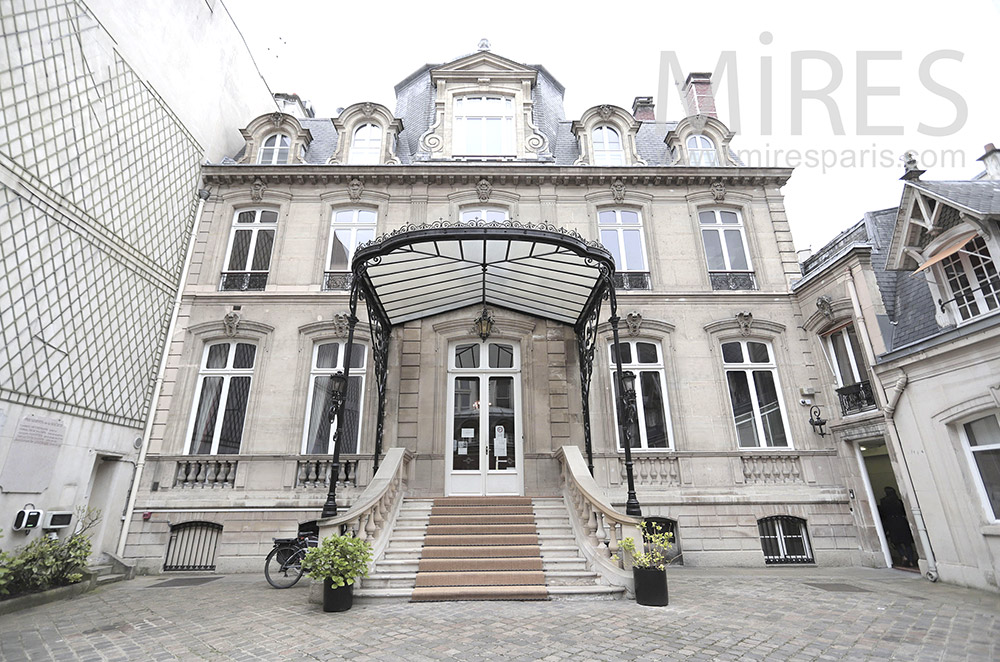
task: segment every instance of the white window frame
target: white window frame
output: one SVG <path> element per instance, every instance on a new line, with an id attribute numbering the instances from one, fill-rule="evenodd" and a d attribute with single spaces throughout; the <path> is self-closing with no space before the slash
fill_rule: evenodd
<path id="1" fill-rule="evenodd" d="M 595 126 L 591 133 L 591 141 L 593 149 L 594 159 L 593 166 L 621 166 L 626 165 L 626 160 L 622 133 L 616 127 L 609 124 Z M 608 132 L 612 133 L 618 138 L 618 148 L 609 147 Z"/>
<path id="2" fill-rule="evenodd" d="M 512 157 L 517 155 L 517 134 L 515 100 L 513 95 L 481 93 L 458 95 L 453 98 L 452 128 L 453 144 L 453 156 L 498 157 Z M 500 121 L 501 126 L 501 148 L 499 152 L 487 152 L 481 139 L 480 145 L 474 147 L 469 145 L 470 133 L 470 121 L 478 120 L 485 125 L 488 117 Z M 466 114 L 466 105 L 470 100 L 491 101 L 500 100 L 503 111 L 499 113 L 477 114 Z M 481 132 L 480 137 L 486 136 L 485 132 Z"/>
<path id="3" fill-rule="evenodd" d="M 617 254 L 612 250 L 613 256 L 619 258 L 622 263 L 621 268 L 616 263 L 616 272 L 620 273 L 624 272 L 649 273 L 649 263 L 645 239 L 645 231 L 642 210 L 626 207 L 608 207 L 598 209 L 598 235 L 601 242 L 606 248 L 611 249 L 604 241 L 604 231 L 612 231 L 616 232 Z M 643 264 L 641 268 L 637 268 L 624 264 L 627 260 L 624 235 L 624 230 L 638 230 L 640 241 L 640 246 Z M 638 224 L 626 224 L 622 222 L 622 211 L 637 214 Z M 601 215 L 614 212 L 615 223 L 602 223 Z"/>
<path id="4" fill-rule="evenodd" d="M 328 239 L 328 243 L 324 268 L 324 273 L 350 273 L 353 259 L 358 245 L 374 239 L 377 235 L 378 213 L 376 209 L 365 207 L 354 207 L 352 208 L 336 208 L 332 210 L 330 220 L 330 235 Z M 331 263 L 334 244 L 338 230 L 350 230 L 350 242 L 348 246 L 347 269 L 333 269 Z M 352 215 L 350 221 L 336 221 L 338 215 L 345 213 L 349 211 Z M 360 217 L 362 212 L 374 214 L 374 221 L 362 221 Z M 358 237 L 361 231 L 371 231 L 371 237 L 359 242 Z"/>
<path id="5" fill-rule="evenodd" d="M 986 518 L 992 522 L 1000 522 L 1000 513 L 995 512 L 989 496 L 988 488 L 985 482 L 975 457 L 975 453 L 985 451 L 1000 451 L 1000 438 L 996 443 L 984 444 L 973 446 L 970 442 L 967 426 L 980 420 L 994 418 L 1000 426 L 1000 413 L 993 412 L 965 421 L 960 427 L 960 433 L 970 470 L 974 476 Z M 996 485 L 995 489 L 1000 492 L 1000 485 Z"/>
<path id="6" fill-rule="evenodd" d="M 217 455 L 220 442 L 221 432 L 229 396 L 230 384 L 233 377 L 247 377 L 251 380 L 247 390 L 247 405 L 243 412 L 243 423 L 240 440 L 240 452 L 231 455 L 238 455 L 242 453 L 242 438 L 246 428 L 246 419 L 249 411 L 253 382 L 253 375 L 260 352 L 259 343 L 241 338 L 228 341 L 207 342 L 204 347 L 186 436 L 184 454 L 194 456 Z M 214 423 L 211 448 L 208 454 L 194 452 L 194 441 L 193 436 L 197 422 L 203 388 L 207 378 L 219 377 L 223 379 Z M 237 344 L 246 344 L 255 347 L 253 365 L 249 368 L 233 368 Z M 220 345 L 229 345 L 225 368 L 208 368 L 207 364 L 211 348 Z"/>
<path id="7" fill-rule="evenodd" d="M 257 163 L 267 165 L 281 165 L 288 164 L 291 158 L 292 142 L 291 137 L 287 134 L 280 132 L 270 134 L 263 139 L 258 154 Z M 283 149 L 285 153 L 285 160 L 278 160 Z M 268 143 L 273 141 L 277 144 L 269 145 Z M 282 145 L 283 140 L 288 145 Z"/>
<path id="8" fill-rule="evenodd" d="M 473 222 L 476 218 L 486 222 L 491 214 L 503 214 L 502 222 L 510 221 L 509 210 L 505 207 L 494 205 L 463 206 L 459 211 L 460 222 L 465 223 Z M 471 214 L 475 214 L 475 216 L 468 218 Z"/>
<path id="9" fill-rule="evenodd" d="M 709 137 L 703 134 L 694 134 L 687 137 L 685 143 L 688 154 L 688 160 L 690 165 L 696 167 L 715 167 L 719 166 L 719 155 L 714 141 Z"/>
<path id="10" fill-rule="evenodd" d="M 699 208 L 697 213 L 703 248 L 703 252 L 709 272 L 720 273 L 754 273 L 753 264 L 747 240 L 747 235 L 741 212 L 737 209 L 713 207 Z M 732 259 L 725 237 L 725 230 L 738 230 L 747 266 L 747 269 L 736 269 L 732 267 Z M 708 262 L 707 244 L 705 242 L 704 235 L 705 231 L 714 232 L 718 235 L 722 250 L 725 269 L 720 270 L 712 267 Z M 737 223 L 722 223 L 722 211 L 736 215 Z M 707 223 L 701 219 L 704 213 L 713 213 L 714 223 Z"/>
<path id="11" fill-rule="evenodd" d="M 838 388 L 849 385 L 844 383 L 842 372 L 842 368 L 847 368 L 855 380 L 852 384 L 858 384 L 863 382 L 870 381 L 867 362 L 862 365 L 858 365 L 858 356 L 864 358 L 863 346 L 860 345 L 860 340 L 857 336 L 858 330 L 853 323 L 848 323 L 833 331 L 822 335 L 823 342 Z M 842 335 L 847 353 L 849 362 L 849 366 L 841 366 L 835 349 L 834 336 Z M 858 343 L 856 348 L 849 333 L 852 328 Z"/>
<path id="12" fill-rule="evenodd" d="M 1000 285 L 997 285 L 1000 271 L 985 239 L 980 234 L 970 239 L 962 249 L 940 261 L 935 267 L 944 289 L 948 294 L 949 305 L 955 317 L 956 323 L 960 325 L 981 317 L 1000 312 Z M 948 276 L 949 267 L 955 267 L 957 276 L 964 277 L 972 291 L 971 298 L 966 298 L 965 303 L 960 304 L 955 300 L 958 295 L 953 288 L 952 280 Z M 980 265 L 984 271 L 984 278 L 980 278 L 973 263 L 973 257 L 980 261 Z M 971 304 L 975 305 L 977 312 L 971 313 Z M 983 289 L 990 289 L 990 294 L 984 294 Z"/>
<path id="13" fill-rule="evenodd" d="M 734 431 L 739 450 L 770 450 L 786 451 L 794 449 L 791 428 L 788 421 L 788 412 L 782 396 L 782 389 L 772 342 L 757 338 L 737 339 L 732 338 L 719 341 L 719 348 L 723 369 L 723 384 L 728 395 L 729 415 L 733 417 Z M 756 371 L 766 371 L 772 373 L 779 411 L 787 444 L 782 446 L 770 445 L 765 432 L 762 413 L 758 399 L 756 385 L 752 373 Z M 729 372 L 741 372 L 745 374 L 750 395 L 757 445 L 751 446 L 740 445 L 739 431 L 736 422 L 732 392 L 730 388 L 728 376 Z M 752 342 L 763 345 L 768 349 L 768 363 L 751 363 L 749 359 L 748 343 Z M 736 343 L 740 344 L 744 363 L 730 363 L 725 361 L 722 350 L 723 344 Z"/>
<path id="14" fill-rule="evenodd" d="M 631 371 L 635 376 L 636 402 L 636 421 L 639 432 L 639 446 L 634 446 L 631 450 L 635 452 L 646 451 L 655 452 L 674 451 L 674 439 L 668 394 L 666 384 L 664 355 L 661 341 L 645 338 L 634 339 L 620 340 L 620 345 L 629 345 L 631 362 L 622 361 L 622 372 Z M 666 447 L 649 447 L 640 374 L 642 372 L 654 372 L 658 375 L 664 414 L 664 421 L 667 443 Z M 613 357 L 614 343 L 608 342 L 608 353 L 613 403 L 612 410 L 616 415 L 613 424 L 617 450 L 623 453 L 624 449 L 618 423 L 618 400 L 616 396 L 617 364 Z M 658 360 L 654 363 L 639 363 L 638 357 L 637 343 L 645 343 L 655 346 Z"/>
<path id="15" fill-rule="evenodd" d="M 384 131 L 379 124 L 372 122 L 362 122 L 352 131 L 352 135 L 347 164 L 352 165 L 377 165 L 381 163 L 382 157 L 382 145 Z M 368 136 L 359 136 L 363 130 L 367 132 Z M 374 133 L 375 138 L 370 134 Z"/>
<path id="16" fill-rule="evenodd" d="M 327 453 L 309 453 L 311 419 L 314 406 L 316 377 L 329 376 L 344 371 L 344 363 L 347 340 L 325 339 L 315 341 L 312 349 L 307 397 L 307 403 L 302 436 L 301 453 L 305 455 L 329 455 L 333 453 L 332 441 L 340 422 L 339 420 L 330 426 Z M 355 453 L 360 450 L 364 418 L 365 382 L 368 360 L 368 349 L 366 345 L 354 340 L 352 352 L 352 363 L 360 348 L 362 357 L 361 366 L 351 368 L 345 373 L 349 379 L 355 377 L 360 379 L 360 400 L 358 404 L 358 426 Z M 332 368 L 321 368 L 317 366 L 320 345 L 335 344 L 339 346 L 336 365 Z M 320 414 L 327 415 L 328 411 Z M 341 452 L 345 452 L 342 445 Z"/>
<path id="17" fill-rule="evenodd" d="M 275 244 L 277 240 L 277 232 L 279 211 L 271 208 L 252 208 L 248 209 L 239 209 L 235 211 L 222 270 L 223 278 L 220 284 L 220 291 L 231 291 L 231 288 L 223 288 L 226 275 L 242 273 L 250 275 L 259 274 L 269 275 L 270 267 L 274 257 Z M 229 269 L 232 253 L 237 232 L 250 230 L 252 234 L 247 253 L 242 269 Z M 252 269 L 253 259 L 255 255 L 259 236 L 262 231 L 272 231 L 273 235 L 266 269 Z M 239 221 L 240 215 L 253 211 L 254 217 L 251 222 L 243 223 Z M 276 216 L 274 222 L 265 222 L 261 220 L 264 213 L 272 213 Z"/>

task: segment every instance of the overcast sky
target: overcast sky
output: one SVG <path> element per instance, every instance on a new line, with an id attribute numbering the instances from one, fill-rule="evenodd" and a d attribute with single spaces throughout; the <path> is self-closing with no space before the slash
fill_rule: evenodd
<path id="1" fill-rule="evenodd" d="M 711 3 L 648 1 L 623 3 L 593 2 L 556 3 L 386 2 L 375 4 L 294 0 L 224 0 L 273 92 L 293 92 L 313 102 L 318 117 L 335 117 L 338 108 L 366 100 L 395 108 L 393 86 L 425 63 L 444 63 L 475 51 L 480 38 L 489 38 L 493 52 L 519 62 L 542 65 L 564 85 L 566 118 L 576 119 L 590 106 L 607 103 L 630 109 L 635 96 L 661 96 L 661 78 L 670 89 L 665 118 L 675 121 L 683 116 L 672 78 L 661 77 L 662 53 L 673 54 L 683 71 L 715 71 L 723 53 L 730 53 L 738 74 L 727 71 L 718 94 L 720 119 L 738 131 L 731 147 L 752 165 L 798 166 L 783 192 L 797 247 L 817 248 L 869 211 L 897 205 L 901 194 L 902 152 L 914 150 L 927 179 L 961 179 L 980 173 L 984 143 L 999 142 L 996 36 L 1000 27 L 1000 0 L 816 2 L 756 2 L 716 0 Z M 827 101 L 807 98 L 795 104 L 796 90 L 817 90 L 830 86 Z M 761 75 L 770 70 L 770 94 Z M 727 93 L 733 80 L 739 103 Z M 866 77 L 868 93 L 859 93 Z"/>

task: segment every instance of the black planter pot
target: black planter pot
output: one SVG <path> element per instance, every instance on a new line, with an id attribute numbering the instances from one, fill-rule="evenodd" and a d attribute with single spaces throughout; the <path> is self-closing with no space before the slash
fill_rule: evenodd
<path id="1" fill-rule="evenodd" d="M 668 593 L 666 571 L 655 568 L 645 568 L 633 567 L 633 572 L 636 602 L 641 605 L 652 606 L 666 606 L 668 602 Z"/>
<path id="2" fill-rule="evenodd" d="M 331 579 L 325 579 L 323 589 L 323 608 L 324 612 L 340 612 L 350 610 L 353 604 L 353 584 L 346 584 L 341 587 L 333 587 Z"/>

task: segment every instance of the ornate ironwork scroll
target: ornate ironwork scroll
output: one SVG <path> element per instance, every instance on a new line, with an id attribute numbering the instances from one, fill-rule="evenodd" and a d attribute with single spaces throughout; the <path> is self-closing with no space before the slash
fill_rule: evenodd
<path id="1" fill-rule="evenodd" d="M 617 302 L 614 285 L 610 277 L 605 277 L 609 293 L 610 321 L 613 337 L 615 364 L 615 378 L 618 396 L 616 400 L 618 414 L 617 419 L 620 437 L 625 453 L 625 467 L 627 479 L 626 515 L 642 516 L 641 509 L 636 494 L 634 483 L 633 463 L 631 452 L 630 427 L 632 421 L 624 414 L 628 411 L 634 417 L 634 392 L 626 395 L 621 356 L 619 327 L 620 319 L 617 312 Z"/>
<path id="2" fill-rule="evenodd" d="M 582 323 L 577 325 L 575 330 L 579 355 L 584 435 L 588 466 L 591 476 L 594 474 L 590 409 L 590 387 L 597 340 L 597 328 L 603 297 L 598 297 L 595 305 Z"/>
<path id="3" fill-rule="evenodd" d="M 374 454 L 374 467 L 373 472 L 377 472 L 382 452 L 386 397 L 386 388 L 388 365 L 388 352 L 392 328 L 388 321 L 383 319 L 379 311 L 373 304 L 373 296 L 363 295 L 367 307 L 374 360 L 376 384 L 378 400 L 378 409 L 376 425 L 376 434 Z"/>

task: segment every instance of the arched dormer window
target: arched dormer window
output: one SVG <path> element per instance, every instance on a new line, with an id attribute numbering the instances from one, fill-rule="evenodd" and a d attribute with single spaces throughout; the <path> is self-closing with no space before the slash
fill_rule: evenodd
<path id="1" fill-rule="evenodd" d="M 284 134 L 277 133 L 270 136 L 265 139 L 259 151 L 257 162 L 259 164 L 273 165 L 278 164 L 287 164 L 288 162 L 291 142 L 288 136 Z"/>
<path id="2" fill-rule="evenodd" d="M 355 165 L 374 165 L 380 163 L 383 130 L 379 125 L 372 123 L 363 123 L 353 131 L 353 137 L 348 156 L 348 164 Z"/>
<path id="3" fill-rule="evenodd" d="M 621 135 L 616 129 L 607 125 L 596 127 L 592 134 L 592 138 L 594 153 L 594 165 L 603 166 L 616 166 L 625 164 L 625 156 L 622 147 Z"/>
<path id="4" fill-rule="evenodd" d="M 696 134 L 688 137 L 686 142 L 689 164 L 693 166 L 702 166 L 706 167 L 719 165 L 718 153 L 714 142 L 707 136 L 700 134 Z"/>

